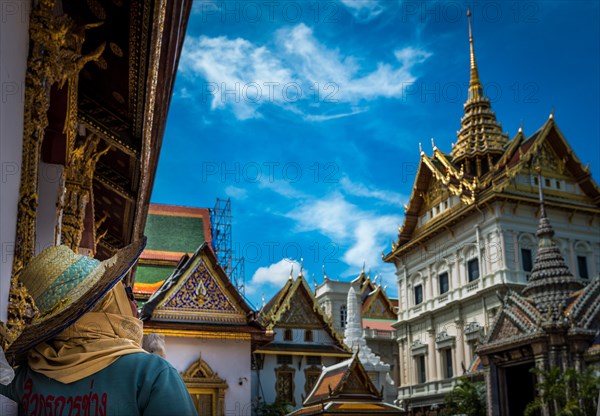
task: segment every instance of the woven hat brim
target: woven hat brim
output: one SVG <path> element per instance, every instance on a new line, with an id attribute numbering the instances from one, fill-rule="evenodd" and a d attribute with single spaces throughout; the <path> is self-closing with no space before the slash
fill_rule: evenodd
<path id="1" fill-rule="evenodd" d="M 21 355 L 37 345 L 52 338 L 72 324 L 84 314 L 91 310 L 131 269 L 141 254 L 145 245 L 145 239 L 133 243 L 121 249 L 111 258 L 102 263 L 108 264 L 102 276 L 82 294 L 78 298 L 70 300 L 61 311 L 48 318 L 38 318 L 33 321 L 8 348 L 6 352 L 7 359 L 13 362 Z"/>

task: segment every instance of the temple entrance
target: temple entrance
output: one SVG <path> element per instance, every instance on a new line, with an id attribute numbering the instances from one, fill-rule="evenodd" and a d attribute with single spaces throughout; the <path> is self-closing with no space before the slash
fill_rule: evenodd
<path id="1" fill-rule="evenodd" d="M 535 375 L 529 371 L 535 366 L 533 362 L 504 367 L 503 372 L 504 383 L 502 383 L 504 390 L 503 399 L 501 404 L 503 409 L 502 414 L 506 416 L 522 416 L 528 403 L 534 400 L 535 396 Z"/>
<path id="2" fill-rule="evenodd" d="M 206 362 L 199 358 L 186 372 L 181 375 L 188 389 L 199 415 L 214 416 L 224 416 L 224 397 L 227 386 L 226 382 L 213 372 Z"/>

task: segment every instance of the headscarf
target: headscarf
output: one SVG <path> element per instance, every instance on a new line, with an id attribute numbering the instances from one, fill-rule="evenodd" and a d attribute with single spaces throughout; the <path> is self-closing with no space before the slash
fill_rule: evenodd
<path id="1" fill-rule="evenodd" d="M 74 382 L 96 373 L 110 365 L 121 356 L 134 353 L 145 352 L 141 347 L 143 332 L 143 325 L 142 321 L 134 317 L 123 285 L 119 283 L 89 312 L 85 314 L 74 323 L 52 339 L 33 348 L 28 355 L 28 365 L 33 370 L 65 384 Z"/>

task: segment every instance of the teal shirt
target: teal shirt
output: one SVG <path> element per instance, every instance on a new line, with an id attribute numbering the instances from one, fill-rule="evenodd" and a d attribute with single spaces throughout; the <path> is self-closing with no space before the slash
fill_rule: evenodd
<path id="1" fill-rule="evenodd" d="M 19 404 L 19 415 L 98 416 L 163 416 L 168 415 L 189 416 L 197 416 L 193 402 L 179 374 L 168 362 L 156 355 L 141 353 L 135 353 L 122 356 L 109 366 L 94 374 L 73 383 L 64 384 L 32 370 L 25 365 L 18 368 L 13 382 L 7 386 L 0 385 L 0 393 L 13 400 Z"/>

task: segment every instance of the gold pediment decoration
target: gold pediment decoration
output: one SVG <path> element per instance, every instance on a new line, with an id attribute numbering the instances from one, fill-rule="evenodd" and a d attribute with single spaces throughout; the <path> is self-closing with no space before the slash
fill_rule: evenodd
<path id="1" fill-rule="evenodd" d="M 211 368 L 202 358 L 200 358 L 192 364 L 186 371 L 182 373 L 182 377 L 184 380 L 210 379 L 219 381 L 224 382 L 224 380 L 220 379 L 217 374 Z"/>
<path id="2" fill-rule="evenodd" d="M 364 381 L 360 379 L 356 372 L 351 372 L 340 390 L 344 393 L 355 393 L 353 394 L 361 393 L 366 391 L 368 392 L 364 385 Z"/>
<path id="3" fill-rule="evenodd" d="M 224 313 L 231 313 L 236 311 L 232 302 L 216 279 L 210 274 L 205 265 L 204 262 L 200 262 L 188 275 L 181 283 L 178 288 L 166 301 L 162 307 L 166 309 L 179 309 L 205 311 L 218 311 Z"/>
<path id="4" fill-rule="evenodd" d="M 273 330 L 274 327 L 289 328 L 312 329 L 324 329 L 327 334 L 332 338 L 339 348 L 349 351 L 349 348 L 345 344 L 334 328 L 331 320 L 322 310 L 303 276 L 300 274 L 295 281 L 290 278 L 282 289 L 267 304 L 259 313 L 258 321 L 269 330 Z"/>
<path id="5" fill-rule="evenodd" d="M 369 296 L 364 302 L 363 317 L 377 319 L 397 319 L 397 315 L 394 311 L 393 306 L 382 287 L 378 286 L 376 290 L 372 293 Z"/>
<path id="6" fill-rule="evenodd" d="M 152 319 L 159 321 L 182 321 L 216 323 L 237 324 L 245 325 L 247 321 L 247 313 L 238 300 L 239 297 L 225 274 L 207 252 L 208 248 L 202 246 L 190 259 L 179 277 L 157 305 L 152 312 Z"/>
<path id="7" fill-rule="evenodd" d="M 499 318 L 499 320 L 494 326 L 493 331 L 491 336 L 487 342 L 492 343 L 496 341 L 500 341 L 505 340 L 509 338 L 515 337 L 523 333 L 511 320 L 507 315 L 503 313 Z"/>
<path id="8" fill-rule="evenodd" d="M 281 315 L 278 326 L 284 327 L 303 328 L 317 329 L 323 326 L 322 320 L 317 315 L 313 308 L 313 305 L 309 303 L 305 296 L 299 295 L 292 298 L 286 311 Z"/>

